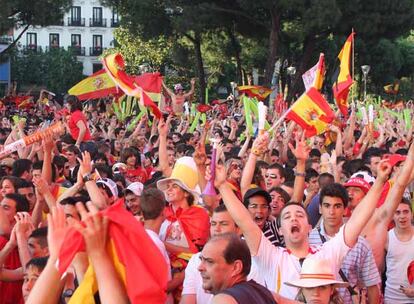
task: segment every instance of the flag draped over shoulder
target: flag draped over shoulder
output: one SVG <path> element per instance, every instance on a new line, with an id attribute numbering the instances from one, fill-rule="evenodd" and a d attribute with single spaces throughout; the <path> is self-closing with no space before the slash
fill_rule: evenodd
<path id="1" fill-rule="evenodd" d="M 102 69 L 81 81 L 70 89 L 69 88 L 68 94 L 77 96 L 80 101 L 90 99 L 101 98 L 113 94 L 117 93 L 117 89 L 115 83 L 107 73 Z"/>
<path id="2" fill-rule="evenodd" d="M 237 87 L 238 90 L 240 94 L 244 93 L 245 94 L 249 97 L 251 98 L 255 98 L 256 97 L 257 99 L 262 101 L 268 97 L 272 92 L 272 90 L 268 88 L 261 86 L 251 86 L 247 85 L 249 86 L 241 86 Z"/>
<path id="3" fill-rule="evenodd" d="M 102 211 L 102 215 L 109 217 L 108 239 L 107 251 L 113 262 L 115 268 L 124 285 L 131 303 L 133 304 L 144 303 L 165 303 L 166 297 L 166 289 L 169 269 L 165 260 L 160 251 L 147 234 L 141 224 L 124 208 L 121 199 L 119 201 L 107 209 Z M 58 269 L 61 275 L 65 272 L 77 252 L 86 250 L 83 238 L 75 229 L 71 228 L 66 235 L 64 245 L 60 251 Z M 94 295 L 98 290 L 96 278 L 93 268 L 90 264 L 83 281 L 76 290 L 69 303 L 78 303 L 95 304 Z"/>
<path id="4" fill-rule="evenodd" d="M 347 101 L 350 87 L 354 83 L 350 71 L 350 63 L 351 57 L 352 45 L 354 41 L 354 37 L 355 33 L 353 31 L 347 39 L 341 51 L 338 56 L 340 63 L 340 68 L 339 73 L 334 83 L 333 88 L 333 93 L 337 103 L 338 107 L 343 115 L 346 117 L 348 116 L 348 105 Z"/>
<path id="5" fill-rule="evenodd" d="M 326 129 L 327 125 L 333 121 L 336 116 L 325 99 L 316 88 L 311 87 L 308 91 L 303 94 L 290 108 L 286 118 L 294 121 L 305 130 L 305 135 L 309 137 L 323 133 Z"/>
<path id="6" fill-rule="evenodd" d="M 161 88 L 162 78 L 159 73 L 147 73 L 136 77 L 129 75 L 125 72 L 125 62 L 120 52 L 106 56 L 103 60 L 103 64 L 107 73 L 121 90 L 127 95 L 137 97 L 143 105 L 151 109 L 155 117 L 160 118 L 162 116 L 161 112 L 149 95 L 153 93 L 161 95 Z"/>
<path id="7" fill-rule="evenodd" d="M 320 52 L 319 60 L 317 64 L 303 74 L 302 77 L 305 87 L 306 91 L 313 87 L 320 91 L 322 88 L 325 72 L 325 63 L 324 54 Z"/>

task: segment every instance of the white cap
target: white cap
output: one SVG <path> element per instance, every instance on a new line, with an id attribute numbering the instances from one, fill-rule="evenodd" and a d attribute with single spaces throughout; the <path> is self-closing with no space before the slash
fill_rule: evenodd
<path id="1" fill-rule="evenodd" d="M 112 180 L 108 178 L 103 178 L 96 181 L 96 183 L 97 185 L 102 184 L 109 188 L 112 194 L 115 198 L 118 198 L 118 191 L 117 184 Z"/>
<path id="2" fill-rule="evenodd" d="M 137 196 L 141 196 L 142 192 L 144 188 L 144 185 L 140 182 L 133 182 L 124 190 L 125 192 L 129 191 L 136 195 Z"/>

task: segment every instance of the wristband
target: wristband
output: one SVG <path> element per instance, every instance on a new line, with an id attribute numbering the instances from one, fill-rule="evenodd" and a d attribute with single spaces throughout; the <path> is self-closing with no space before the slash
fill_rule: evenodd
<path id="1" fill-rule="evenodd" d="M 307 175 L 303 172 L 300 172 L 294 171 L 294 176 L 304 177 Z"/>
<path id="2" fill-rule="evenodd" d="M 87 173 L 89 174 L 84 175 L 82 178 L 83 183 L 85 183 L 89 181 L 93 180 L 91 173 Z"/>

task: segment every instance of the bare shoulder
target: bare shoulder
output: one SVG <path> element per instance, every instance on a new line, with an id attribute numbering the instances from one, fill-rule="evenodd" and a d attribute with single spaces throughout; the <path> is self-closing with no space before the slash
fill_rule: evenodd
<path id="1" fill-rule="evenodd" d="M 213 304 L 237 304 L 237 302 L 232 296 L 225 294 L 216 294 L 212 299 L 210 303 Z"/>

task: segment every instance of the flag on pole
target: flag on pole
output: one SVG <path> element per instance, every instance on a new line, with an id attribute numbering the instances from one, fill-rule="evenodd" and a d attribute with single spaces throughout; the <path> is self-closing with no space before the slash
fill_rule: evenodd
<path id="1" fill-rule="evenodd" d="M 355 32 L 352 32 L 347 39 L 341 51 L 338 56 L 339 62 L 340 60 L 339 72 L 336 78 L 335 82 L 333 86 L 333 93 L 337 103 L 338 107 L 343 115 L 346 117 L 348 116 L 348 103 L 347 101 L 350 87 L 354 83 L 350 71 L 350 66 L 352 46 L 353 45 Z"/>
<path id="2" fill-rule="evenodd" d="M 107 96 L 111 94 L 117 93 L 117 89 L 115 83 L 105 71 L 104 68 L 81 81 L 71 88 L 68 92 L 71 95 L 77 96 L 79 100 L 83 100 L 99 98 Z"/>
<path id="3" fill-rule="evenodd" d="M 121 200 L 100 213 L 109 218 L 107 251 L 118 274 L 126 289 L 130 303 L 165 303 L 166 299 L 166 290 L 169 270 L 165 260 L 158 248 L 148 235 L 141 224 L 125 209 Z M 71 262 L 76 253 L 85 250 L 85 244 L 82 235 L 71 227 L 65 237 L 65 246 L 62 246 L 59 256 L 58 269 L 60 274 L 64 273 Z M 98 290 L 97 280 L 92 266 L 90 265 L 81 283 L 71 298 L 69 303 L 80 303 L 95 304 L 94 296 Z"/>
<path id="4" fill-rule="evenodd" d="M 158 73 L 148 73 L 135 77 L 127 74 L 124 69 L 125 65 L 124 59 L 120 53 L 116 53 L 106 56 L 103 60 L 103 64 L 108 74 L 116 84 L 125 94 L 139 98 L 141 104 L 151 109 L 155 117 L 159 119 L 162 117 L 162 113 L 152 99 L 147 95 L 150 93 L 161 93 L 162 76 Z M 147 93 L 144 89 L 150 90 Z"/>
<path id="5" fill-rule="evenodd" d="M 245 94 L 249 97 L 251 98 L 255 98 L 255 96 L 258 100 L 262 101 L 268 97 L 272 92 L 272 90 L 268 88 L 261 86 L 252 86 L 248 85 L 246 86 L 241 86 L 237 87 L 238 90 L 240 94 L 244 93 Z"/>
<path id="6" fill-rule="evenodd" d="M 327 125 L 333 121 L 335 117 L 335 115 L 328 103 L 317 89 L 312 86 L 308 91 L 303 94 L 290 108 L 286 118 L 294 121 L 304 129 L 306 137 L 311 137 L 325 132 Z"/>
<path id="7" fill-rule="evenodd" d="M 302 77 L 306 91 L 313 87 L 320 91 L 322 88 L 325 72 L 325 63 L 324 54 L 320 52 L 319 60 L 317 64 L 303 74 Z"/>

